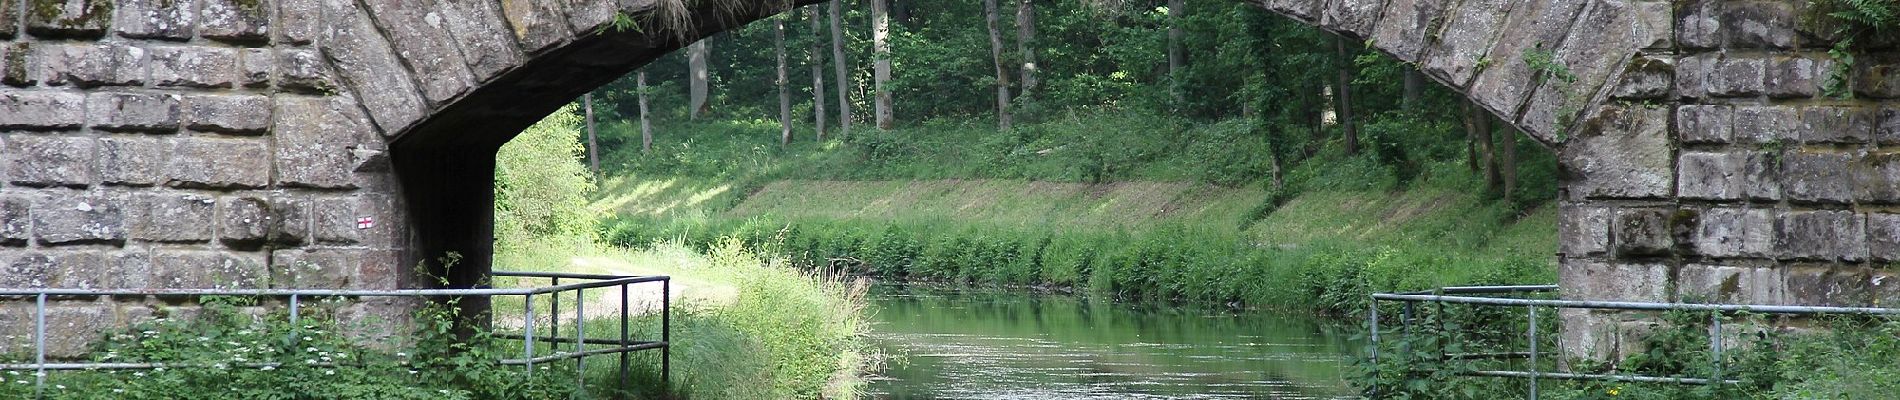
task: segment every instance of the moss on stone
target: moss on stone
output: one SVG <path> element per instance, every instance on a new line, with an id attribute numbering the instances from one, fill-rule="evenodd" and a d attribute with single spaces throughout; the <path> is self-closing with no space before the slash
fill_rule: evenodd
<path id="1" fill-rule="evenodd" d="M 30 15 L 35 23 L 58 30 L 101 30 L 109 24 L 114 5 L 113 0 L 84 0 L 86 4 L 84 11 L 76 15 L 66 15 L 63 9 L 65 5 L 66 0 L 30 0 Z"/>

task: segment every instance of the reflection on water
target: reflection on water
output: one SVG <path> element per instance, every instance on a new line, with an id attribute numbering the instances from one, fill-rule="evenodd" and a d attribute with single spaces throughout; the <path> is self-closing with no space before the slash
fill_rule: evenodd
<path id="1" fill-rule="evenodd" d="M 1339 397 L 1347 392 L 1341 379 L 1351 345 L 1342 333 L 1312 318 L 1266 313 L 1230 313 L 1184 308 L 1117 304 L 1069 296 L 983 290 L 961 290 L 889 285 L 875 288 L 871 295 L 876 320 L 875 335 L 886 351 L 898 358 L 869 389 L 877 399 L 1137 399 L 1160 398 L 1202 399 L 1225 398 L 1302 399 Z"/>

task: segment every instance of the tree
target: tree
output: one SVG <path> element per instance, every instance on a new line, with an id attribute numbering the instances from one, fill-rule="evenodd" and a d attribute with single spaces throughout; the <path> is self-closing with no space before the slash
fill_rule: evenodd
<path id="1" fill-rule="evenodd" d="M 1169 0 L 1167 4 L 1169 21 L 1168 38 L 1168 71 L 1170 82 L 1170 90 L 1177 103 L 1186 101 L 1184 91 L 1180 83 L 1182 71 L 1185 65 L 1183 17 L 1185 8 L 1184 0 Z"/>
<path id="2" fill-rule="evenodd" d="M 996 0 L 984 0 L 985 16 L 989 31 L 989 37 L 996 77 L 995 81 L 997 118 L 1000 130 L 1009 131 L 1012 125 L 1009 107 L 1010 98 L 1009 85 L 1009 79 L 1003 56 L 1004 46 L 999 27 L 999 12 Z"/>
<path id="3" fill-rule="evenodd" d="M 1356 155 L 1358 151 L 1358 134 L 1356 125 L 1353 115 L 1352 101 L 1353 57 L 1348 47 L 1346 38 L 1336 37 L 1334 41 L 1338 79 L 1335 96 L 1336 106 L 1336 117 L 1344 133 L 1346 151 L 1347 155 Z"/>
<path id="4" fill-rule="evenodd" d="M 823 20 L 816 8 L 807 8 L 810 21 L 810 26 L 813 38 L 808 50 L 808 58 L 812 79 L 813 110 L 815 134 L 816 141 L 824 141 L 826 136 L 827 122 L 824 86 L 823 67 L 825 60 L 821 46 L 822 40 L 820 36 L 823 29 Z"/>
<path id="5" fill-rule="evenodd" d="M 1517 183 L 1517 146 L 1518 130 L 1507 125 L 1503 132 L 1501 144 L 1502 148 L 1502 158 L 1499 162 L 1500 177 L 1502 181 L 1502 194 L 1505 199 L 1510 199 L 1516 189 Z"/>
<path id="6" fill-rule="evenodd" d="M 845 51 L 845 38 L 842 27 L 842 9 L 841 0 L 831 0 L 829 7 L 830 24 L 832 40 L 833 62 L 836 79 L 837 93 L 840 118 L 840 135 L 845 138 L 849 138 L 853 121 L 852 111 L 853 107 L 849 100 L 849 88 L 850 84 L 848 68 L 849 60 Z"/>
<path id="7" fill-rule="evenodd" d="M 1470 122 L 1468 126 L 1471 132 L 1475 132 L 1479 151 L 1479 162 L 1483 167 L 1487 193 L 1495 193 L 1501 183 L 1499 168 L 1494 146 L 1490 115 L 1480 107 L 1468 103 L 1465 107 Z"/>
<path id="8" fill-rule="evenodd" d="M 1021 59 L 1021 77 L 1018 97 L 1030 97 L 1039 83 L 1037 75 L 1038 69 L 1036 53 L 1036 8 L 1033 0 L 1019 0 L 1017 11 L 1016 20 L 1018 31 L 1018 47 Z"/>
<path id="9" fill-rule="evenodd" d="M 710 73 L 708 67 L 709 48 L 707 43 L 708 39 L 703 39 L 689 46 L 688 50 L 689 64 L 689 97 L 689 117 L 695 121 L 703 114 L 709 111 L 709 106 L 708 102 Z"/>
<path id="10" fill-rule="evenodd" d="M 636 73 L 636 85 L 637 99 L 642 135 L 642 149 L 643 153 L 651 152 L 653 139 L 653 134 L 651 124 L 649 118 L 649 109 L 647 93 L 646 72 L 642 70 Z"/>
<path id="11" fill-rule="evenodd" d="M 1405 68 L 1403 72 L 1402 103 L 1402 107 L 1405 111 L 1412 112 L 1418 112 L 1420 105 L 1420 98 L 1423 87 L 1423 80 L 1422 76 L 1416 68 Z"/>
<path id="12" fill-rule="evenodd" d="M 791 98 L 789 86 L 789 77 L 785 41 L 785 20 L 789 14 L 773 17 L 774 29 L 774 40 L 777 65 L 777 73 L 775 82 L 779 90 L 779 102 L 781 126 L 780 146 L 788 146 L 792 139 L 791 110 Z"/>
<path id="13" fill-rule="evenodd" d="M 593 97 L 593 93 L 588 93 L 583 96 L 586 130 L 588 142 L 587 152 L 592 174 L 597 180 L 600 176 L 599 148 L 596 130 L 596 124 Z"/>
<path id="14" fill-rule="evenodd" d="M 890 58 L 888 0 L 871 0 L 872 6 L 873 41 L 875 106 L 876 126 L 881 130 L 888 130 L 894 128 L 894 119 L 893 100 L 890 89 L 887 85 L 891 78 L 891 62 Z"/>

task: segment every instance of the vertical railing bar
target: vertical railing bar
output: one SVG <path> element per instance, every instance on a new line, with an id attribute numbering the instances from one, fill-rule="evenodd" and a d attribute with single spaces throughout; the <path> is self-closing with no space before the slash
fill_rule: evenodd
<path id="1" fill-rule="evenodd" d="M 576 321 L 574 326 L 575 336 L 574 349 L 577 355 L 585 353 L 584 304 L 584 288 L 577 288 L 575 309 L 576 313 Z M 585 368 L 586 356 L 575 357 L 577 388 L 573 395 L 576 399 L 585 389 Z"/>
<path id="2" fill-rule="evenodd" d="M 666 397 L 671 395 L 670 387 L 671 383 L 670 374 L 670 351 L 672 346 L 670 324 L 671 309 L 670 304 L 670 277 L 662 281 L 662 342 L 666 343 L 662 348 L 661 372 L 662 376 L 662 392 Z"/>
<path id="3" fill-rule="evenodd" d="M 534 325 L 536 317 L 534 312 L 533 301 L 533 294 L 523 295 L 525 307 L 524 330 L 524 357 L 527 375 L 531 377 L 533 373 L 534 343 L 534 333 L 535 329 Z"/>
<path id="4" fill-rule="evenodd" d="M 1528 312 L 1529 362 L 1528 370 L 1530 374 L 1529 379 L 1529 398 L 1532 400 L 1537 400 L 1539 396 L 1538 378 L 1540 369 L 1538 364 L 1539 360 L 1538 331 L 1537 310 L 1536 306 L 1527 306 Z"/>
<path id="5" fill-rule="evenodd" d="M 549 297 L 551 301 L 550 312 L 550 318 L 551 320 L 549 338 L 554 338 L 559 337 L 559 329 L 560 309 L 559 304 L 560 298 L 559 293 L 550 293 Z M 560 286 L 560 277 L 551 277 L 551 286 Z M 558 343 L 554 343 L 549 346 L 552 350 L 558 353 L 559 349 Z"/>
<path id="6" fill-rule="evenodd" d="M 1407 301 L 1403 303 L 1401 322 L 1402 320 L 1401 339 L 1401 354 L 1410 354 L 1411 337 L 1410 332 L 1412 327 L 1414 307 L 1415 303 Z"/>
<path id="7" fill-rule="evenodd" d="M 1722 327 L 1721 312 L 1711 313 L 1711 325 L 1710 329 L 1711 341 L 1711 354 L 1713 365 L 1713 374 L 1710 380 L 1711 384 L 1719 387 L 1722 383 L 1723 365 L 1722 353 L 1723 347 Z"/>
<path id="8" fill-rule="evenodd" d="M 36 298 L 35 325 L 35 361 L 36 365 L 35 384 L 35 398 L 42 398 L 46 374 L 45 348 L 47 303 L 48 294 L 40 293 Z"/>
<path id="9" fill-rule="evenodd" d="M 1371 364 L 1376 372 L 1379 365 L 1378 349 L 1379 351 L 1379 317 L 1377 303 L 1378 300 L 1374 299 L 1369 304 L 1368 324 L 1369 328 L 1371 345 L 1369 347 Z M 1379 398 L 1379 388 L 1375 381 L 1370 390 L 1370 397 L 1375 399 Z"/>
<path id="10" fill-rule="evenodd" d="M 620 346 L 627 346 L 630 338 L 629 329 L 629 285 L 624 283 L 620 285 L 621 294 L 620 301 Z M 626 396 L 629 384 L 628 377 L 629 352 L 622 351 L 619 355 L 619 364 L 617 388 L 621 391 L 622 396 Z"/>

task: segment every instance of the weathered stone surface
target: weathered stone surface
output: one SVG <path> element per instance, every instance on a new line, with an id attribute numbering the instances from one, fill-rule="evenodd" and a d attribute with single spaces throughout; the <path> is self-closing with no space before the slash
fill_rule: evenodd
<path id="1" fill-rule="evenodd" d="M 1783 198 L 1780 171 L 1782 152 L 1756 151 L 1745 153 L 1744 170 L 1741 182 L 1743 193 L 1752 200 L 1773 201 Z"/>
<path id="2" fill-rule="evenodd" d="M 505 27 L 494 22 L 500 20 L 499 10 L 494 9 L 494 2 L 477 0 L 440 0 L 436 12 L 447 26 L 466 61 L 475 81 L 487 81 L 506 69 L 520 63 L 520 57 Z"/>
<path id="3" fill-rule="evenodd" d="M 47 357 L 57 359 L 70 359 L 86 357 L 89 353 L 92 343 L 102 338 L 100 326 L 102 322 L 112 321 L 105 306 L 94 303 L 73 302 L 69 304 L 61 304 L 55 307 L 49 307 L 45 316 L 47 332 L 61 332 L 61 335 L 47 335 L 45 348 Z"/>
<path id="4" fill-rule="evenodd" d="M 1669 266 L 1660 264 L 1612 263 L 1574 259 L 1568 259 L 1559 264 L 1559 285 L 1566 288 L 1566 298 L 1577 300 L 1607 300 L 1663 302 L 1668 301 Z"/>
<path id="5" fill-rule="evenodd" d="M 1868 155 L 1855 161 L 1852 166 L 1853 176 L 1854 199 L 1862 204 L 1885 204 L 1900 203 L 1900 154 L 1882 153 Z"/>
<path id="6" fill-rule="evenodd" d="M 367 125 L 356 120 L 348 108 L 355 105 L 327 99 L 279 97 L 277 101 L 277 118 L 273 131 L 278 143 L 274 159 L 281 184 L 320 188 L 355 188 L 355 180 L 353 175 L 354 149 L 363 143 L 376 140 Z"/>
<path id="7" fill-rule="evenodd" d="M 279 83 L 280 87 L 294 91 L 317 94 L 334 92 L 336 88 L 325 63 L 317 52 L 312 50 L 285 50 L 280 52 L 277 64 L 280 68 Z"/>
<path id="8" fill-rule="evenodd" d="M 1775 246 L 1782 257 L 1795 259 L 1859 261 L 1865 259 L 1868 253 L 1868 245 L 1865 227 L 1865 219 L 1860 215 L 1850 211 L 1790 211 L 1782 214 Z"/>
<path id="9" fill-rule="evenodd" d="M 363 102 L 374 121 L 386 135 L 394 135 L 422 118 L 424 107 L 414 85 L 386 42 L 371 23 L 368 17 L 349 0 L 324 0 L 327 29 L 322 45 L 336 67 L 339 75 L 354 91 L 356 98 Z"/>
<path id="10" fill-rule="evenodd" d="M 1805 143 L 1864 143 L 1872 137 L 1876 117 L 1871 109 L 1856 107 L 1819 106 L 1806 108 L 1802 113 L 1799 139 Z"/>
<path id="11" fill-rule="evenodd" d="M 386 32 L 392 44 L 407 65 L 411 66 L 424 96 L 432 104 L 439 105 L 469 90 L 474 84 L 462 56 L 458 51 L 442 16 L 430 4 L 404 0 L 367 0 L 367 4 L 378 26 Z"/>
<path id="12" fill-rule="evenodd" d="M 1401 59 L 1410 60 L 1418 59 L 1432 33 L 1427 31 L 1437 27 L 1436 19 L 1441 18 L 1448 1 L 1444 0 L 1389 0 L 1386 5 L 1387 14 L 1379 19 L 1378 24 L 1370 35 L 1376 45 L 1397 56 Z"/>
<path id="13" fill-rule="evenodd" d="M 1880 99 L 1900 98 L 1900 56 L 1866 55 L 1857 57 L 1854 67 L 1854 75 L 1851 81 L 1854 93 L 1858 96 L 1869 98 Z"/>
<path id="14" fill-rule="evenodd" d="M 1875 138 L 1878 144 L 1887 145 L 1900 144 L 1900 108 L 1882 108 L 1878 113 L 1878 121 L 1875 133 Z"/>
<path id="15" fill-rule="evenodd" d="M 1691 245 L 1692 250 L 1698 255 L 1721 258 L 1773 256 L 1775 217 L 1768 209 L 1748 209 L 1719 207 L 1709 209 L 1699 214 Z"/>
<path id="16" fill-rule="evenodd" d="M 1639 0 L 1630 2 L 1641 28 L 1637 43 L 1639 48 L 1661 50 L 1676 48 L 1675 42 L 1674 21 L 1675 17 L 1674 4 L 1663 1 L 1645 1 Z"/>
<path id="17" fill-rule="evenodd" d="M 36 0 L 25 3 L 27 31 L 35 36 L 49 38 L 97 38 L 103 36 L 113 17 L 114 0 Z"/>
<path id="18" fill-rule="evenodd" d="M 1560 161 L 1581 179 L 1571 182 L 1572 195 L 1593 198 L 1645 198 L 1667 196 L 1675 185 L 1668 131 L 1669 124 L 1668 109 L 1606 105 L 1599 108 L 1597 116 L 1586 122 L 1579 132 L 1561 150 Z"/>
<path id="19" fill-rule="evenodd" d="M 1686 105 L 1677 107 L 1677 132 L 1679 139 L 1685 143 L 1696 144 L 1710 144 L 1725 143 L 1730 141 L 1733 128 L 1734 111 L 1733 107 L 1724 105 Z"/>
<path id="20" fill-rule="evenodd" d="M 1819 82 L 1816 78 L 1817 71 L 1826 72 L 1816 68 L 1817 63 L 1813 59 L 1802 57 L 1779 57 L 1769 61 L 1765 75 L 1764 87 L 1766 94 L 1772 98 L 1806 98 L 1815 97 L 1819 92 Z"/>
<path id="21" fill-rule="evenodd" d="M 1621 76 L 1621 80 L 1611 93 L 1612 98 L 1624 100 L 1666 100 L 1674 84 L 1675 70 L 1669 60 L 1652 57 L 1638 57 L 1630 62 Z"/>
<path id="22" fill-rule="evenodd" d="M 1832 153 L 1815 153 L 1794 151 L 1783 154 L 1781 162 L 1781 175 L 1785 197 L 1791 201 L 1833 203 L 1846 203 L 1852 199 L 1852 175 L 1849 167 L 1854 157 L 1848 154 Z"/>
<path id="23" fill-rule="evenodd" d="M 1794 46 L 1794 12 L 1792 4 L 1784 1 L 1732 1 L 1727 4 L 1722 17 L 1728 39 L 1726 46 L 1730 48 L 1790 48 Z"/>
<path id="24" fill-rule="evenodd" d="M 1434 49 L 1428 53 L 1423 64 L 1426 71 L 1438 75 L 1459 86 L 1468 86 L 1471 79 L 1481 68 L 1480 64 L 1493 44 L 1498 30 L 1508 15 L 1514 2 L 1503 0 L 1469 0 L 1459 2 L 1449 17 L 1449 21 L 1440 33 L 1440 40 Z"/>
<path id="25" fill-rule="evenodd" d="M 618 12 L 618 3 L 613 0 L 558 0 L 563 3 L 568 16 L 567 20 L 573 32 L 592 32 L 613 21 Z M 1377 0 L 1340 0 L 1338 1 L 1369 3 Z M 1375 9 L 1372 17 L 1376 18 L 1376 9 Z M 1354 32 L 1366 32 L 1366 30 L 1358 30 Z M 1364 22 L 1369 27 L 1370 21 Z M 1377 7 L 1376 4 L 1369 7 Z"/>
<path id="26" fill-rule="evenodd" d="M 17 185 L 45 187 L 54 186 L 84 187 L 92 184 L 94 172 L 91 161 L 94 157 L 95 143 L 91 138 L 79 137 L 27 135 L 14 135 L 6 141 L 7 167 L 10 182 Z"/>
<path id="27" fill-rule="evenodd" d="M 1498 40 L 1488 53 L 1489 67 L 1479 73 L 1470 92 L 1475 99 L 1489 108 L 1497 110 L 1512 110 L 1525 101 L 1537 84 L 1536 77 L 1541 73 L 1526 62 L 1526 54 L 1541 53 L 1549 55 L 1558 48 L 1569 29 L 1552 29 L 1558 26 L 1569 27 L 1587 2 L 1555 2 L 1533 1 L 1517 3 Z"/>
<path id="28" fill-rule="evenodd" d="M 1572 203 L 1565 203 L 1559 210 L 1560 216 L 1558 222 L 1561 252 L 1570 257 L 1581 257 L 1602 254 L 1608 252 L 1610 239 L 1610 208 L 1595 207 Z"/>
<path id="29" fill-rule="evenodd" d="M 256 43 L 265 42 L 269 40 L 270 2 L 259 0 L 200 0 L 203 6 L 200 33 L 202 37 L 240 43 Z"/>
<path id="30" fill-rule="evenodd" d="M 319 0 L 275 0 L 278 10 L 278 31 L 283 42 L 295 45 L 303 45 L 312 43 L 321 35 L 323 27 L 322 5 Z"/>
<path id="31" fill-rule="evenodd" d="M 1748 97 L 1761 95 L 1765 86 L 1766 62 L 1760 58 L 1733 56 L 1721 57 L 1715 64 L 1711 75 L 1706 77 L 1710 96 L 1719 97 Z"/>
<path id="32" fill-rule="evenodd" d="M 152 63 L 151 71 L 151 83 L 156 86 L 173 86 L 207 88 L 231 88 L 238 79 L 238 58 L 236 50 L 224 48 L 174 46 L 172 47 L 155 47 L 150 50 Z"/>
<path id="33" fill-rule="evenodd" d="M 31 42 L 18 42 L 16 43 L 0 44 L 0 84 L 18 87 L 25 87 L 37 84 L 39 78 L 30 72 L 28 57 L 32 53 Z"/>
<path id="34" fill-rule="evenodd" d="M 1872 213 L 1868 215 L 1867 229 L 1869 238 L 1870 256 L 1874 261 L 1887 262 L 1900 261 L 1900 214 L 1884 213 Z"/>
<path id="35" fill-rule="evenodd" d="M 154 286 L 161 288 L 222 289 L 251 289 L 267 287 L 268 272 L 264 255 L 255 253 L 220 252 L 179 250 L 160 250 L 153 253 L 152 262 L 157 271 Z"/>
<path id="36" fill-rule="evenodd" d="M 1759 144 L 1777 144 L 1798 139 L 1801 127 L 1799 114 L 1795 108 L 1772 106 L 1735 106 L 1734 126 L 1740 128 L 1734 130 L 1733 140 L 1740 143 Z"/>
<path id="37" fill-rule="evenodd" d="M 0 119 L 0 128 L 13 129 L 53 129 L 74 128 L 79 126 L 85 121 L 85 96 L 74 93 L 46 91 L 0 90 L 0 114 L 8 117 Z"/>
<path id="38" fill-rule="evenodd" d="M 1574 126 L 1575 120 L 1617 69 L 1617 65 L 1632 58 L 1640 40 L 1647 35 L 1631 3 L 1616 1 L 1599 1 L 1594 3 L 1575 24 L 1588 29 L 1572 28 L 1552 58 L 1565 67 L 1568 77 L 1545 76 L 1532 97 L 1519 126 L 1534 134 L 1542 133 L 1548 143 Z M 1639 70 L 1649 63 L 1631 61 L 1632 72 Z M 1542 75 L 1555 75 L 1547 71 Z"/>
<path id="39" fill-rule="evenodd" d="M 35 205 L 31 211 L 34 222 L 33 229 L 38 242 L 43 245 L 81 244 L 88 243 L 115 243 L 124 241 L 125 235 L 123 225 L 123 198 L 99 194 L 84 194 L 71 193 L 44 199 Z"/>
<path id="40" fill-rule="evenodd" d="M 1870 280 L 1869 271 L 1863 268 L 1835 267 L 1820 265 L 1804 265 L 1790 268 L 1785 272 L 1787 289 L 1787 299 L 1794 304 L 1818 306 L 1851 306 L 1867 304 L 1867 285 Z"/>
<path id="41" fill-rule="evenodd" d="M 97 164 L 95 168 L 101 182 L 105 184 L 132 186 L 152 186 L 162 181 L 163 159 L 165 148 L 158 139 L 142 137 L 123 137 L 115 136 L 98 139 Z"/>
<path id="42" fill-rule="evenodd" d="M 1678 181 L 1677 194 L 1683 198 L 1715 200 L 1735 200 L 1743 197 L 1742 182 L 1745 158 L 1740 154 L 1703 152 L 1682 152 L 1678 164 Z"/>
<path id="43" fill-rule="evenodd" d="M 1703 303 L 1769 305 L 1786 305 L 1785 295 L 1786 291 L 1785 284 L 1778 270 L 1771 268 L 1739 267 L 1690 263 L 1682 268 L 1678 285 L 1679 295 L 1684 302 Z"/>
<path id="44" fill-rule="evenodd" d="M 267 198 L 242 196 L 220 199 L 218 206 L 218 238 L 226 244 L 234 247 L 247 248 L 259 246 L 269 238 L 272 223 L 270 209 L 270 203 Z"/>
<path id="45" fill-rule="evenodd" d="M 274 288 L 322 289 L 342 289 L 351 287 L 351 278 L 369 250 L 353 249 L 312 249 L 310 250 L 278 250 L 272 252 L 271 279 Z"/>
<path id="46" fill-rule="evenodd" d="M 565 40 L 570 35 L 559 2 L 539 1 L 505 0 L 501 2 L 503 16 L 507 19 L 512 32 L 525 51 L 532 53 L 537 53 Z"/>
<path id="47" fill-rule="evenodd" d="M 13 246 L 25 245 L 31 238 L 31 226 L 30 211 L 34 200 L 24 196 L 9 195 L 0 197 L 0 245 Z"/>
<path id="48" fill-rule="evenodd" d="M 158 94 L 119 92 L 97 92 L 89 95 L 87 99 L 88 106 L 87 119 L 94 128 L 103 130 L 162 132 L 174 131 L 180 127 L 180 97 L 175 94 Z"/>
<path id="49" fill-rule="evenodd" d="M 1661 209 L 1621 209 L 1616 212 L 1613 227 L 1617 256 L 1626 258 L 1668 255 L 1675 245 L 1672 229 L 1672 213 Z"/>
<path id="50" fill-rule="evenodd" d="M 238 85 L 249 88 L 260 88 L 269 86 L 272 76 L 276 71 L 276 52 L 267 48 L 248 48 L 239 50 Z"/>
<path id="51" fill-rule="evenodd" d="M 118 0 L 118 5 L 116 22 L 113 27 L 116 33 L 127 38 L 178 40 L 188 40 L 193 36 L 197 7 L 195 0 Z"/>
<path id="52" fill-rule="evenodd" d="M 131 239 L 155 242 L 197 243 L 210 241 L 215 236 L 213 232 L 216 200 L 208 196 L 193 194 L 145 193 L 133 196 L 126 223 Z"/>
<path id="53" fill-rule="evenodd" d="M 295 246 L 308 242 L 311 236 L 312 202 L 308 197 L 300 196 L 275 196 L 270 199 L 268 220 L 270 224 L 269 239 L 271 243 L 289 246 Z"/>
<path id="54" fill-rule="evenodd" d="M 1677 3 L 1679 17 L 1676 26 L 1676 43 L 1686 48 L 1704 49 L 1719 47 L 1724 36 L 1722 28 L 1722 6 L 1727 0 L 1685 0 Z"/>
<path id="55" fill-rule="evenodd" d="M 1715 69 L 1721 58 L 1720 53 L 1702 53 L 1681 57 L 1677 60 L 1676 69 L 1675 85 L 1678 97 L 1685 100 L 1697 99 L 1708 95 L 1710 91 L 1709 82 L 1711 76 L 1715 74 Z"/>
<path id="56" fill-rule="evenodd" d="M 270 98 L 262 95 L 195 95 L 187 98 L 188 110 L 187 115 L 189 128 L 198 130 L 229 133 L 248 134 L 261 133 L 268 128 L 272 117 L 272 103 Z"/>
<path id="57" fill-rule="evenodd" d="M 222 139 L 191 137 L 174 140 L 165 169 L 169 186 L 184 188 L 235 189 L 242 188 L 261 188 L 269 183 L 270 167 L 270 158 L 266 143 L 260 140 L 240 139 Z"/>
<path id="58" fill-rule="evenodd" d="M 82 87 L 111 86 L 139 86 L 145 82 L 149 73 L 149 55 L 143 48 L 119 44 L 81 45 L 57 45 L 42 43 L 33 46 L 31 79 L 38 80 L 49 85 L 61 85 L 70 84 Z"/>
<path id="59" fill-rule="evenodd" d="M 16 0 L 0 0 L 0 39 L 11 39 L 15 37 L 15 31 L 17 30 L 18 10 Z M 0 351 L 1 354 L 5 351 Z"/>

